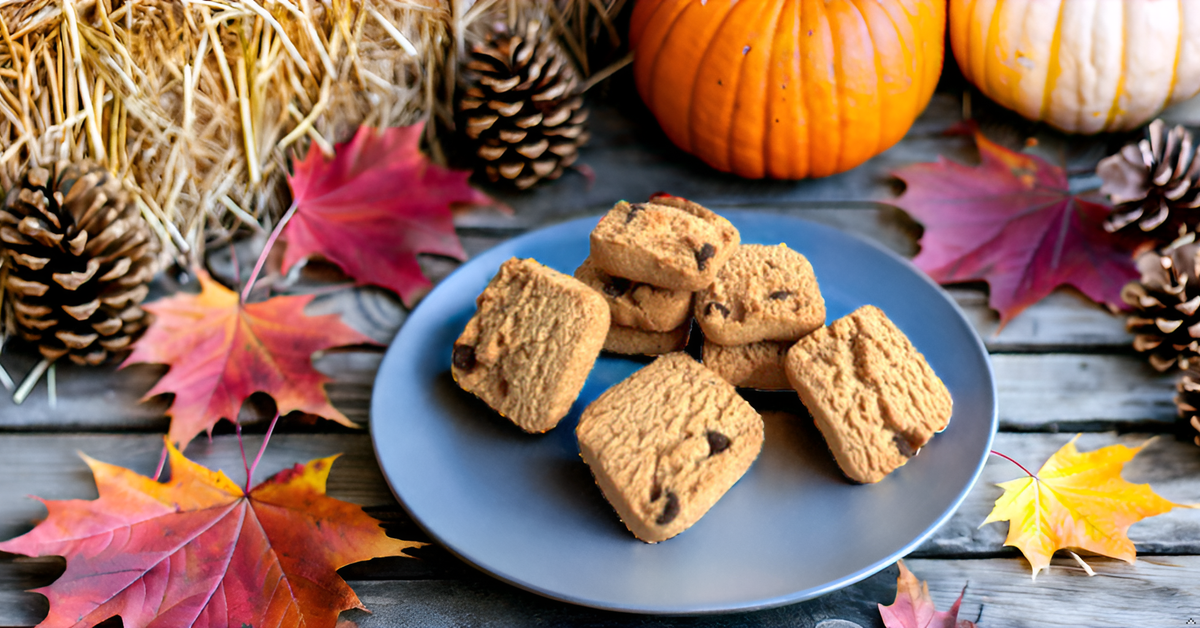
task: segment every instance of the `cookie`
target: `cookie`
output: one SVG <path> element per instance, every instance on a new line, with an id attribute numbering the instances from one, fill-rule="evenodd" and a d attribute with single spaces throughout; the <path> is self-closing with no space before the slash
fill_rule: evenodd
<path id="1" fill-rule="evenodd" d="M 630 531 L 639 539 L 652 544 L 673 537 L 697 522 L 747 471 L 761 450 L 763 439 L 763 421 L 756 411 L 727 383 L 685 353 L 673 353 L 661 357 L 608 390 L 585 409 L 575 429 L 581 452 L 603 493 Z"/>
<path id="2" fill-rule="evenodd" d="M 664 288 L 611 275 L 595 265 L 589 256 L 576 270 L 574 276 L 605 296 L 610 308 L 613 324 L 650 331 L 667 331 L 674 330 L 684 324 L 691 316 L 692 293 Z"/>
<path id="3" fill-rule="evenodd" d="M 608 305 L 600 294 L 574 278 L 549 268 L 531 259 L 512 258 L 504 263 L 477 300 L 477 310 L 454 345 L 451 371 L 456 382 L 527 432 L 536 433 L 551 429 L 565 416 L 582 388 L 607 336 L 610 318 Z"/>
<path id="4" fill-rule="evenodd" d="M 715 373 L 736 387 L 769 390 L 787 390 L 792 388 L 785 371 L 784 364 L 787 353 L 793 342 L 763 341 L 744 345 L 726 346 L 714 343 L 706 339 L 703 345 L 703 363 Z"/>
<path id="5" fill-rule="evenodd" d="M 662 332 L 647 331 L 625 326 L 611 325 L 603 347 L 606 351 L 627 355 L 659 355 L 684 349 L 688 342 L 691 324 L 689 320 L 683 325 L 673 330 Z"/>
<path id="6" fill-rule="evenodd" d="M 877 307 L 867 305 L 798 341 L 788 353 L 785 365 L 788 378 L 814 419 L 843 472 L 851 479 L 865 483 L 877 482 L 895 469 L 905 464 L 933 435 L 946 427 L 952 414 L 952 401 L 949 391 L 909 340 Z"/>
<path id="7" fill-rule="evenodd" d="M 621 200 L 602 218 L 590 236 L 591 256 L 594 263 L 611 275 L 676 290 L 693 291 L 706 287 L 713 282 L 719 269 L 733 253 L 740 241 L 738 231 L 725 219 L 695 203 L 672 197 L 633 205 Z"/>
<path id="8" fill-rule="evenodd" d="M 712 285 L 696 295 L 695 316 L 709 341 L 725 345 L 739 345 L 766 340 L 794 341 L 822 326 L 825 319 L 825 307 L 812 266 L 804 256 L 783 244 L 772 246 L 751 244 L 739 246 L 730 259 L 721 269 Z"/>

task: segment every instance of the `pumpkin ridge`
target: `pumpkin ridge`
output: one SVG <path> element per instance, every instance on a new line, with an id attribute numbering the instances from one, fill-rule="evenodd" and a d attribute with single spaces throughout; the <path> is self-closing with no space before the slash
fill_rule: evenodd
<path id="1" fill-rule="evenodd" d="M 886 15 L 906 58 L 911 58 L 914 64 L 921 67 L 914 67 L 914 80 L 910 88 L 916 96 L 912 101 L 911 113 L 903 117 L 915 121 L 927 103 L 922 103 L 924 90 L 925 66 L 918 61 L 929 62 L 926 58 L 920 56 L 916 49 L 909 47 L 909 43 L 904 36 L 904 31 L 894 18 L 890 12 L 884 9 L 882 14 Z M 910 25 L 919 22 L 919 16 L 914 16 L 908 11 L 902 2 L 895 5 L 904 13 Z M 876 154 L 880 153 L 888 148 L 903 136 L 884 146 L 888 136 L 881 132 Z M 877 85 L 881 88 L 877 90 L 881 94 L 883 73 L 878 71 L 880 54 L 876 48 Z M 886 104 L 881 102 L 881 129 L 887 128 L 883 123 L 882 115 Z M 919 27 L 914 25 L 914 32 L 920 31 Z"/>
<path id="2" fill-rule="evenodd" d="M 653 61 L 649 72 L 647 87 L 643 96 L 647 106 L 653 110 L 657 110 L 654 103 L 657 99 L 657 86 L 659 82 L 658 76 L 660 68 L 666 59 L 661 53 L 662 49 L 670 40 L 670 35 L 689 9 L 699 5 L 685 3 L 684 8 L 676 12 L 670 23 L 664 31 L 658 46 L 654 51 Z M 681 147 L 686 151 L 691 151 L 691 140 L 690 135 L 686 139 L 690 145 Z M 657 6 L 660 8 L 672 3 L 662 2 Z M 698 63 L 694 72 L 699 73 L 700 67 Z M 678 6 L 681 2 L 675 2 L 673 6 Z M 694 85 L 695 77 L 693 73 L 692 80 Z M 648 25 L 651 20 L 647 17 Z M 691 108 L 689 103 L 689 113 Z"/>
<path id="3" fill-rule="evenodd" d="M 1118 81 L 1105 123 L 1101 129 L 1106 132 L 1110 131 L 1115 121 L 1119 107 L 1120 98 L 1124 89 L 1128 64 L 1129 47 L 1126 42 L 1128 21 L 1127 12 L 1131 7 L 1123 3 L 1121 14 L 1121 35 L 1118 40 L 1121 46 L 1121 67 L 1118 77 Z"/>
<path id="4" fill-rule="evenodd" d="M 842 54 L 842 50 L 835 49 L 834 63 L 835 88 L 837 95 L 837 124 L 839 131 L 839 144 L 834 168 L 834 172 L 844 171 L 852 167 L 853 158 L 848 159 L 848 147 L 851 143 L 848 138 L 854 137 L 855 141 L 862 142 L 863 138 L 855 135 L 862 130 L 854 128 L 854 118 L 848 110 L 847 81 L 846 55 Z M 830 13 L 830 33 L 841 32 L 832 28 L 835 20 L 832 16 L 836 15 L 836 22 L 844 26 L 844 20 L 847 16 L 834 13 Z M 852 0 L 843 6 L 853 7 L 861 25 L 866 23 L 856 3 Z M 874 43 L 869 36 L 869 30 L 867 39 L 871 41 L 872 51 L 872 59 L 874 60 Z"/>
<path id="5" fill-rule="evenodd" d="M 780 100 L 789 105 L 782 108 L 786 119 L 788 109 L 803 111 L 803 84 L 800 80 L 799 61 L 795 52 L 799 50 L 800 25 L 800 14 L 797 0 L 782 0 L 775 31 L 771 40 L 771 55 L 775 54 L 778 49 L 788 53 L 788 62 L 779 64 L 780 74 L 786 75 L 789 69 L 792 71 L 788 82 L 795 86 L 794 93 L 796 98 L 788 98 L 786 93 Z M 807 174 L 807 164 L 801 169 L 797 165 L 800 151 L 796 150 L 799 138 L 797 130 L 803 130 L 805 125 L 788 122 L 792 126 L 784 130 L 776 128 L 769 141 L 764 137 L 764 154 L 769 158 L 772 154 L 771 146 L 785 146 L 780 159 L 771 159 L 768 163 L 768 176 L 775 178 L 781 177 L 781 173 L 795 173 L 800 170 Z M 779 115 L 772 106 L 766 119 L 768 123 Z M 787 45 L 788 31 L 790 26 L 792 37 L 791 46 Z M 768 93 L 774 84 L 768 80 Z M 782 85 L 780 90 L 786 92 L 786 85 Z M 784 162 L 781 168 L 779 161 Z"/>
<path id="6" fill-rule="evenodd" d="M 1177 84 L 1179 64 L 1181 58 L 1184 39 L 1184 10 L 1182 4 L 1183 0 L 1177 0 L 1177 15 L 1176 19 L 1178 26 L 1178 32 L 1176 48 L 1172 68 L 1172 72 L 1165 99 L 1160 108 L 1164 108 L 1170 105 L 1174 100 L 1174 92 Z"/>
<path id="7" fill-rule="evenodd" d="M 1051 39 L 1047 74 L 1043 90 L 1042 103 L 1039 110 L 1038 119 L 1045 119 L 1051 103 L 1054 90 L 1061 72 L 1059 61 L 1062 31 L 1063 15 L 1067 2 L 1060 0 L 1054 32 Z"/>
<path id="8" fill-rule="evenodd" d="M 774 35 L 786 0 L 773 0 L 773 9 L 769 29 L 763 29 L 765 36 L 759 38 L 764 42 L 766 64 L 768 68 L 766 72 L 766 79 L 762 81 L 762 103 L 769 103 L 772 85 L 770 67 L 771 60 L 775 47 L 775 40 Z M 772 113 L 769 106 L 763 116 L 763 130 L 759 148 L 762 167 L 758 177 L 768 176 L 768 171 L 770 167 L 770 155 L 769 146 L 772 135 Z M 733 153 L 733 142 L 730 141 L 730 157 L 731 163 L 737 163 Z M 734 113 L 735 117 L 741 103 L 735 103 Z M 766 6 L 763 13 L 767 11 Z"/>
<path id="9" fill-rule="evenodd" d="M 868 19 L 863 11 L 856 4 L 868 33 L 873 49 L 872 59 L 875 71 L 876 94 L 880 96 L 880 100 L 878 108 L 879 129 L 872 155 L 878 155 L 891 146 L 887 132 L 890 127 L 887 123 L 888 106 L 884 101 L 886 87 L 883 80 L 886 73 L 882 67 L 881 51 L 876 41 L 872 27 L 873 21 Z M 902 52 L 907 52 L 904 48 L 903 34 L 892 18 L 891 14 L 884 9 L 881 13 L 887 17 L 888 23 L 896 33 L 896 40 L 900 43 Z M 920 112 L 914 112 L 910 119 L 914 120 Z M 918 76 L 922 73 L 919 68 L 915 71 Z M 915 105 L 919 97 L 912 99 Z"/>
<path id="10" fill-rule="evenodd" d="M 997 0 L 989 25 L 984 45 L 984 59 L 982 81 L 986 88 L 985 93 L 989 92 L 997 95 L 1001 93 L 993 81 L 994 77 L 1000 74 L 994 71 L 997 54 L 988 54 L 988 52 L 997 52 L 998 45 L 997 40 L 999 33 L 999 22 L 1003 0 Z"/>
<path id="11" fill-rule="evenodd" d="M 688 147 L 684 150 L 693 150 L 697 147 L 696 132 L 700 126 L 696 118 L 698 108 L 694 106 L 698 99 L 697 93 L 700 88 L 699 74 L 709 58 L 715 52 L 712 42 L 719 39 L 720 35 L 727 25 L 736 8 L 734 5 L 722 17 L 713 32 L 713 37 L 705 48 L 700 61 L 697 65 L 697 76 L 693 78 L 691 95 L 689 99 L 688 124 Z M 728 165 L 718 165 L 711 162 L 715 161 L 708 155 L 708 151 L 701 149 L 701 159 L 713 167 L 725 171 L 733 171 Z M 734 90 L 734 100 L 733 109 L 736 110 L 736 90 Z M 730 136 L 726 136 L 726 143 L 729 143 Z M 725 153 L 728 160 L 729 153 L 728 148 Z M 736 82 L 733 82 L 732 87 L 736 87 Z"/>
<path id="12" fill-rule="evenodd" d="M 798 105 L 801 109 L 805 123 L 801 131 L 804 135 L 804 155 L 801 157 L 804 161 L 802 170 L 803 176 L 810 176 L 812 169 L 812 149 L 813 145 L 812 124 L 812 110 L 808 91 L 805 87 L 805 78 L 804 65 L 802 61 L 805 44 L 812 37 L 805 37 L 804 9 L 799 0 L 791 0 L 795 10 L 797 28 L 796 33 L 796 52 L 792 56 L 792 61 L 798 88 Z"/>

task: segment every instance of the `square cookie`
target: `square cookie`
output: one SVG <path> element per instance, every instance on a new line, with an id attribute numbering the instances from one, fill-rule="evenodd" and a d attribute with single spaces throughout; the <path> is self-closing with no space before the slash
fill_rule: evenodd
<path id="1" fill-rule="evenodd" d="M 664 332 L 647 331 L 635 328 L 618 325 L 611 325 L 603 349 L 609 352 L 627 355 L 659 355 L 682 350 L 687 346 L 691 328 L 691 320 L 672 330 Z"/>
<path id="2" fill-rule="evenodd" d="M 740 235 L 729 221 L 695 203 L 671 197 L 635 204 L 620 201 L 602 218 L 590 236 L 591 257 L 594 263 L 611 275 L 676 290 L 693 291 L 701 289 L 712 283 L 718 271 L 740 242 Z"/>
<path id="3" fill-rule="evenodd" d="M 504 263 L 477 300 L 477 310 L 454 345 L 451 371 L 456 382 L 527 432 L 536 433 L 550 430 L 565 416 L 579 393 L 603 346 L 609 327 L 609 307 L 602 296 L 575 278 L 549 268 L 531 259 L 512 258 Z"/>
<path id="4" fill-rule="evenodd" d="M 594 263 L 590 256 L 576 269 L 574 276 L 605 296 L 610 308 L 613 324 L 650 331 L 664 332 L 677 329 L 691 318 L 692 292 L 674 290 L 610 275 Z"/>
<path id="5" fill-rule="evenodd" d="M 605 496 L 630 531 L 640 540 L 651 543 L 671 538 L 694 524 L 743 476 L 758 455 L 764 442 L 762 417 L 727 383 L 685 353 L 672 353 L 659 358 L 602 394 L 583 412 L 576 430 L 581 453 Z"/>
<path id="6" fill-rule="evenodd" d="M 727 346 L 714 343 L 706 339 L 703 344 L 703 363 L 715 373 L 736 387 L 766 390 L 788 390 L 792 388 L 785 371 L 784 365 L 788 351 L 794 343 L 774 341 L 763 341 L 743 345 Z"/>
<path id="7" fill-rule="evenodd" d="M 952 401 L 949 391 L 905 335 L 875 306 L 867 305 L 802 339 L 789 351 L 786 361 L 787 377 L 810 412 L 842 470 L 850 478 L 861 483 L 875 483 L 905 463 L 936 433 L 944 429 L 952 416 Z"/>
<path id="8" fill-rule="evenodd" d="M 825 307 L 812 266 L 804 256 L 782 244 L 774 246 L 752 244 L 739 246 L 730 259 L 721 269 L 712 285 L 696 294 L 695 316 L 709 341 L 724 345 L 741 345 L 765 340 L 794 341 L 822 326 L 825 320 Z"/>

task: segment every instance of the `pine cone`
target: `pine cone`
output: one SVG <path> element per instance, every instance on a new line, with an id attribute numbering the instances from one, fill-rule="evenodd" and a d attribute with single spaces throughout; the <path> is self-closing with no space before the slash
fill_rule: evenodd
<path id="1" fill-rule="evenodd" d="M 1121 298 L 1135 310 L 1126 320 L 1126 328 L 1135 335 L 1133 345 L 1136 351 L 1148 354 L 1149 361 L 1156 370 L 1164 372 L 1175 366 L 1186 369 L 1191 365 L 1200 366 L 1200 345 L 1197 341 L 1200 337 L 1200 277 L 1197 273 L 1197 256 L 1200 252 L 1200 243 L 1195 242 L 1195 233 L 1190 233 L 1162 249 L 1141 254 L 1136 262 L 1142 275 L 1140 282 L 1131 282 L 1122 289 Z"/>
<path id="2" fill-rule="evenodd" d="M 1177 126 L 1167 131 L 1163 122 L 1156 119 L 1147 127 L 1146 138 L 1123 147 L 1119 152 L 1100 161 L 1095 172 L 1103 179 L 1101 193 L 1108 195 L 1115 207 L 1104 225 L 1111 233 L 1129 227 L 1153 234 L 1163 241 L 1179 236 L 1180 226 L 1191 230 L 1200 222 L 1200 212 L 1192 211 L 1200 206 L 1200 161 L 1196 159 L 1196 148 L 1192 134 L 1183 127 Z"/>
<path id="3" fill-rule="evenodd" d="M 1182 421 L 1188 423 L 1196 431 L 1200 431 L 1200 369 L 1192 368 L 1183 373 L 1177 383 L 1177 394 L 1174 399 L 1177 407 L 1178 415 Z M 1200 435 L 1193 434 L 1194 443 L 1200 446 Z"/>
<path id="4" fill-rule="evenodd" d="M 579 90 L 581 83 L 577 70 L 550 32 L 538 19 L 523 18 L 511 34 L 504 23 L 493 25 L 484 36 L 484 41 L 473 45 L 462 71 L 456 106 L 459 135 L 477 158 L 477 167 L 491 182 L 507 182 L 519 189 L 527 189 L 539 181 L 557 179 L 577 158 L 578 148 L 588 140 L 585 124 L 588 114 Z"/>
<path id="5" fill-rule="evenodd" d="M 64 356 L 79 364 L 99 364 L 121 353 L 142 332 L 148 321 L 140 305 L 148 291 L 147 283 L 153 277 L 157 247 L 146 222 L 134 204 L 129 202 L 120 182 L 101 167 L 90 163 L 61 164 L 48 168 L 35 166 L 27 170 L 20 185 L 10 189 L 0 210 L 0 260 L 6 273 L 3 284 L 17 334 L 37 344 L 43 357 L 52 361 Z"/>

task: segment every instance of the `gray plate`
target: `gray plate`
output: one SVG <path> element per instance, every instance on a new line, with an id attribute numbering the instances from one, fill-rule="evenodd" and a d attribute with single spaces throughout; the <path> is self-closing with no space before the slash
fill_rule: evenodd
<path id="1" fill-rule="evenodd" d="M 828 227 L 777 215 L 726 211 L 746 243 L 785 243 L 806 255 L 814 266 L 831 321 L 866 303 L 880 306 L 924 354 L 951 391 L 955 405 L 951 424 L 906 465 L 876 485 L 853 485 L 842 476 L 794 393 L 758 394 L 758 400 L 805 418 L 768 413 L 764 451 L 746 475 L 693 528 L 656 546 L 639 542 L 626 530 L 603 497 L 579 455 L 573 429 L 584 406 L 646 362 L 602 355 L 569 416 L 545 435 L 527 435 L 455 385 L 449 373 L 452 344 L 474 312 L 474 301 L 503 261 L 511 257 L 532 257 L 569 275 L 585 259 L 596 218 L 581 219 L 538 230 L 506 242 L 468 262 L 434 289 L 410 316 L 381 363 L 373 394 L 370 429 L 381 468 L 398 500 L 433 539 L 470 564 L 506 582 L 555 599 L 598 608 L 641 613 L 692 614 L 758 609 L 810 599 L 864 579 L 914 549 L 951 516 L 981 473 L 997 424 L 995 385 L 985 348 L 952 299 L 905 260 L 875 245 Z"/>

